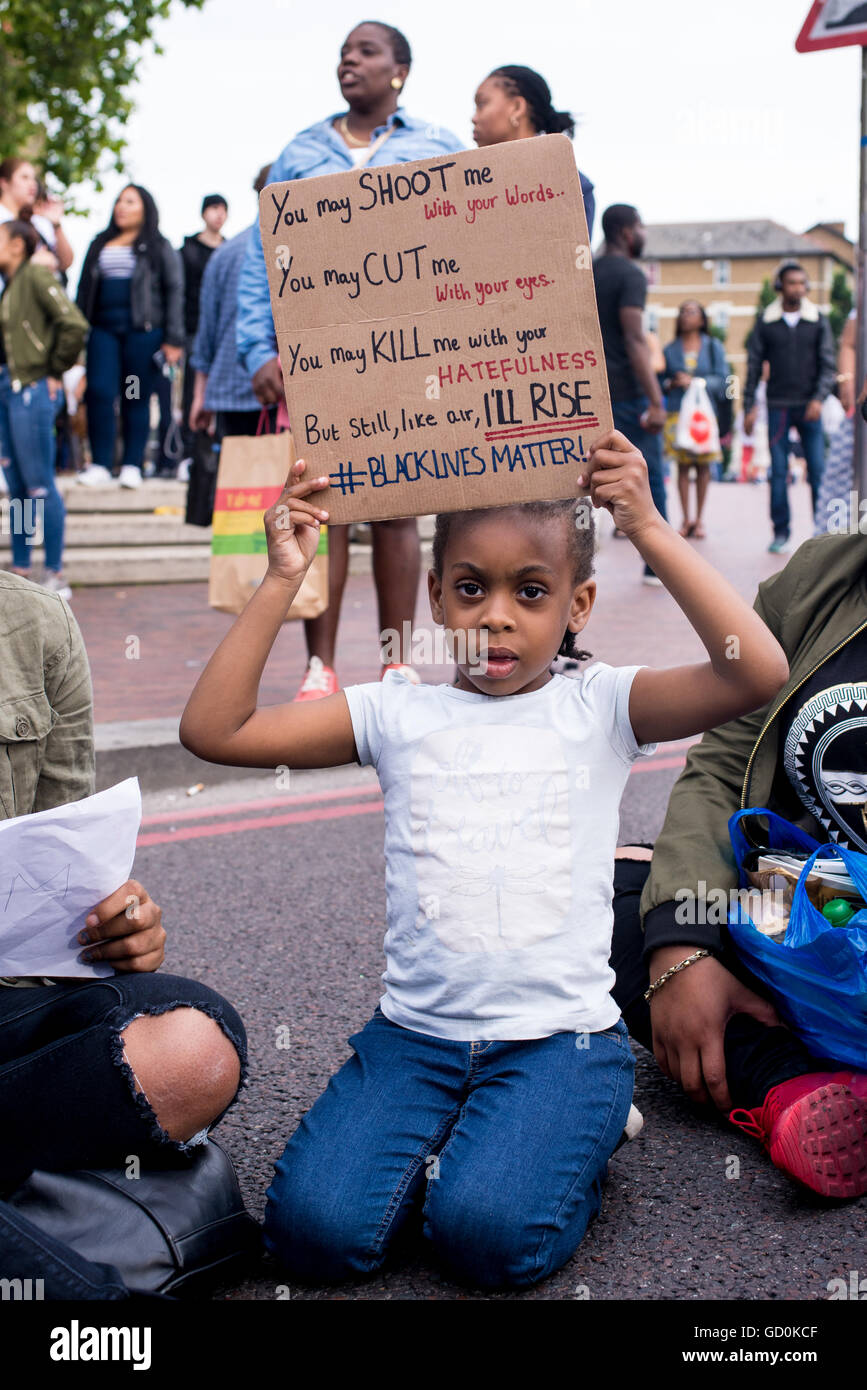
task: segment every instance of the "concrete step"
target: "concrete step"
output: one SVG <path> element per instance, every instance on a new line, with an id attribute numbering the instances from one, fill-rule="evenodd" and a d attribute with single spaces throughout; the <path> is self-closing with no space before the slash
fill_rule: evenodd
<path id="1" fill-rule="evenodd" d="M 208 581 L 210 558 L 210 545 L 126 545 L 84 546 L 66 549 L 64 553 L 64 573 L 71 586 L 111 586 L 122 587 L 127 585 Z"/>
<path id="2" fill-rule="evenodd" d="M 147 480 L 137 489 L 121 488 L 116 482 L 105 486 L 89 487 L 78 484 L 72 475 L 58 475 L 57 482 L 68 512 L 85 513 L 129 513 L 152 512 L 157 506 L 176 506 L 184 510 L 188 485 L 174 480 Z"/>
<path id="3" fill-rule="evenodd" d="M 183 517 L 187 485 L 173 480 L 145 481 L 139 489 L 122 489 L 115 484 L 88 489 L 76 483 L 74 477 L 62 476 L 57 480 L 67 508 L 63 570 L 72 586 L 117 586 L 136 584 L 208 581 L 211 529 L 186 525 Z M 348 571 L 354 575 L 369 574 L 373 565 L 369 526 L 362 524 L 353 528 Z M 11 565 L 9 513 L 7 499 L 0 499 L 0 569 Z M 429 566 L 434 517 L 418 517 L 423 566 Z M 43 560 L 41 546 L 36 546 L 36 566 Z M 156 507 L 170 509 L 163 515 L 154 514 Z"/>
<path id="4" fill-rule="evenodd" d="M 103 513 L 70 513 L 67 517 L 65 529 L 65 550 L 69 552 L 85 547 L 131 547 L 164 545 L 169 550 L 180 544 L 201 545 L 209 550 L 211 541 L 211 529 L 185 524 L 183 516 L 171 515 L 154 516 L 148 513 L 121 513 L 116 515 Z M 9 548 L 8 525 L 3 525 L 0 529 L 0 551 Z"/>
<path id="5" fill-rule="evenodd" d="M 64 575 L 73 587 L 105 586 L 120 587 L 141 584 L 208 582 L 210 558 L 210 545 L 177 544 L 170 546 L 160 545 L 112 546 L 85 546 L 64 550 Z M 350 547 L 349 570 L 350 575 L 368 575 L 372 569 L 371 547 L 352 543 Z M 422 568 L 428 568 L 431 562 L 431 548 L 429 542 L 422 542 Z M 0 549 L 0 570 L 11 564 L 10 552 Z M 35 555 L 35 575 L 39 574 L 43 556 L 41 549 Z"/>

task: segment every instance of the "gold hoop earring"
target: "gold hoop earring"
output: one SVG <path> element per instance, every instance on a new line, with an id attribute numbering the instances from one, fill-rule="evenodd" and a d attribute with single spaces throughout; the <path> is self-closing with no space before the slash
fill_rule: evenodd
<path id="1" fill-rule="evenodd" d="M 403 83 L 398 77 L 393 77 L 391 80 L 391 86 L 395 91 L 399 91 L 402 89 Z"/>

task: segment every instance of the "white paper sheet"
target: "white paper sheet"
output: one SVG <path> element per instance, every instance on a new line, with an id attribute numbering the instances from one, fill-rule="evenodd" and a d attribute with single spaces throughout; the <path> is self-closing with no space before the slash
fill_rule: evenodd
<path id="1" fill-rule="evenodd" d="M 93 907 L 130 879 L 142 809 L 138 778 L 130 778 L 111 788 L 77 802 L 0 822 L 0 976 L 99 977 L 114 974 L 110 964 L 87 965 L 76 959 L 83 948 L 76 939 Z"/>

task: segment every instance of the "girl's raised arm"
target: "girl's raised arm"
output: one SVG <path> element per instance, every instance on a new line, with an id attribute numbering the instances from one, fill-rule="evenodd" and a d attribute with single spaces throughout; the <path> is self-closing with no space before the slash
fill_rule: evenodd
<path id="1" fill-rule="evenodd" d="M 708 662 L 659 670 L 645 667 L 636 674 L 630 693 L 630 721 L 639 744 L 676 739 L 707 730 L 767 704 L 788 679 L 788 665 L 783 650 L 763 622 L 732 586 L 668 525 L 655 508 L 650 492 L 644 458 L 621 433 L 613 431 L 591 449 L 588 471 L 578 483 L 589 485 L 594 505 L 606 507 L 681 608 L 706 647 Z"/>
<path id="2" fill-rule="evenodd" d="M 355 760 L 357 755 L 348 705 L 343 692 L 314 701 L 257 708 L 259 685 L 270 650 L 315 554 L 319 539 L 319 525 L 329 514 L 304 500 L 308 494 L 328 486 L 328 478 L 301 480 L 306 464 L 298 459 L 278 500 L 264 515 L 270 565 L 264 579 L 211 658 L 189 698 L 180 725 L 181 744 L 206 761 L 238 766 L 308 768 L 341 765 Z"/>

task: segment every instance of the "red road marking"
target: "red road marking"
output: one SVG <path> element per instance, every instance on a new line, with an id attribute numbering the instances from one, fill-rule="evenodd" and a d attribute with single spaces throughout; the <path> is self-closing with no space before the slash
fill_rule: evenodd
<path id="1" fill-rule="evenodd" d="M 179 830 L 140 835 L 137 841 L 138 848 L 159 844 L 234 833 L 239 831 L 269 828 L 283 825 L 341 818 L 350 815 L 377 813 L 383 809 L 382 799 L 375 802 L 328 808 L 311 808 L 307 810 L 287 813 L 283 815 L 258 817 L 224 823 L 184 827 Z"/>
<path id="2" fill-rule="evenodd" d="M 648 772 L 682 767 L 685 763 L 685 758 L 675 756 L 670 758 L 656 756 L 636 762 L 631 769 L 631 773 Z"/>
<path id="3" fill-rule="evenodd" d="M 367 788 L 342 788 L 292 797 L 262 799 L 258 801 L 234 803 L 213 808 L 182 808 L 177 811 L 155 813 L 142 819 L 142 825 L 166 824 L 182 819 L 212 819 L 251 810 L 269 809 L 309 801 L 331 801 L 352 796 L 369 796 L 374 799 L 367 802 L 355 802 L 344 806 L 322 807 L 312 806 L 274 816 L 259 815 L 213 824 L 186 826 L 161 832 L 139 834 L 136 847 L 142 847 L 292 824 L 301 824 L 380 812 L 384 805 L 378 785 Z M 668 757 L 656 755 L 633 765 L 632 772 L 651 772 L 682 767 L 685 760 L 680 756 Z"/>
<path id="4" fill-rule="evenodd" d="M 258 809 L 262 810 L 280 808 L 311 801 L 317 802 L 371 795 L 381 796 L 381 790 L 378 783 L 373 783 L 369 786 L 355 786 L 308 793 L 224 804 L 202 808 L 192 806 L 143 816 L 141 824 L 146 826 L 192 819 L 197 820 L 228 815 Z"/>

